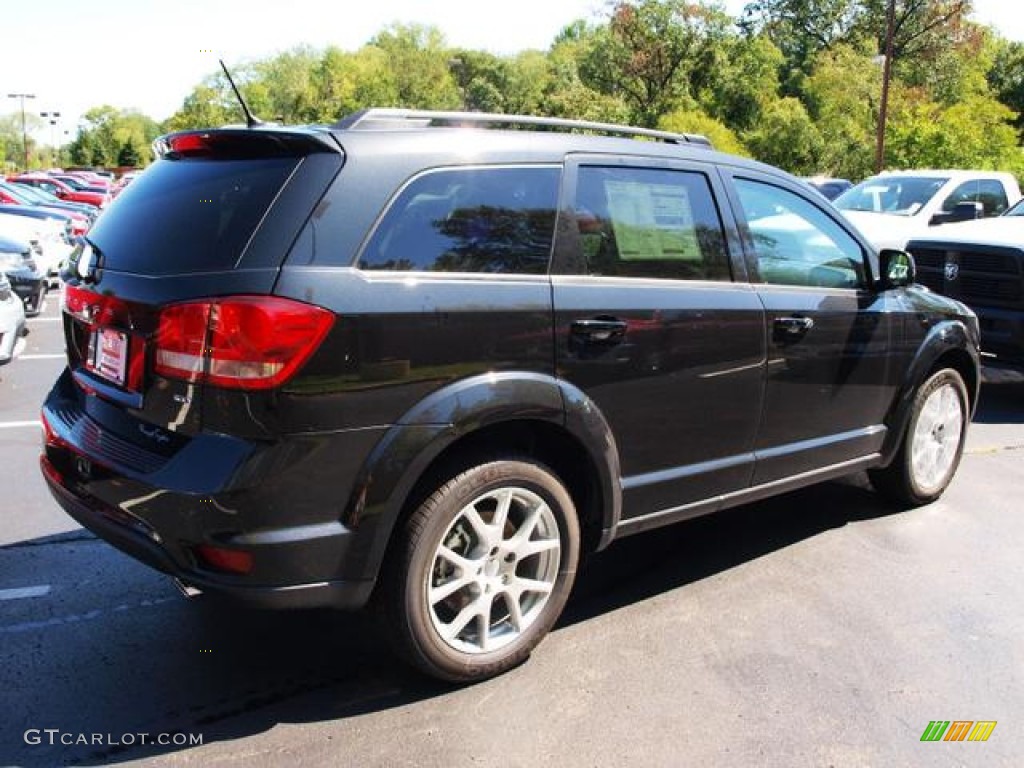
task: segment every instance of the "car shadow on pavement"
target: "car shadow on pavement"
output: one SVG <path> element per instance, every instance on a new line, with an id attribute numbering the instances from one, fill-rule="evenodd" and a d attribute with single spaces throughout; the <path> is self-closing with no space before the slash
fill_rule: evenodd
<path id="1" fill-rule="evenodd" d="M 852 523 L 898 513 L 899 509 L 886 502 L 871 489 L 864 473 L 837 481 L 826 483 L 623 539 L 587 561 L 579 574 L 574 593 L 561 620 L 562 625 L 575 623 L 703 579 L 830 530 Z"/>
<path id="2" fill-rule="evenodd" d="M 974 417 L 973 421 L 977 423 L 990 424 L 1019 424 L 1024 423 L 1024 380 L 1009 380 L 983 383 L 979 400 L 978 409 Z"/>
<path id="3" fill-rule="evenodd" d="M 280 723 L 325 723 L 404 706 L 428 698 L 458 696 L 458 688 L 429 680 L 405 667 L 387 650 L 368 615 L 324 611 L 268 612 L 251 610 L 204 596 L 190 603 L 177 595 L 163 578 L 86 535 L 24 543 L 17 551 L 73 547 L 71 552 L 53 552 L 55 560 L 87 556 L 102 575 L 94 593 L 71 590 L 62 611 L 78 613 L 55 624 L 54 618 L 39 622 L 42 653 L 31 622 L 15 624 L 4 614 L 0 634 L 19 665 L 24 654 L 28 667 L 0 697 L 5 708 L 21 707 L 0 735 L 0 764 L 37 765 L 106 765 L 183 751 L 188 746 L 124 744 L 123 734 L 202 734 L 204 744 L 233 741 L 268 731 Z M 584 622 L 650 596 L 668 592 L 839 526 L 895 513 L 869 490 L 863 475 L 627 538 L 587 560 L 558 628 Z M 23 735 L 28 728 L 56 728 L 71 734 L 102 734 L 113 738 L 114 744 L 28 745 Z M 10 640 L 36 645 L 34 649 L 18 649 Z M 104 600 L 106 607 L 88 610 L 95 602 Z M 530 674 L 529 663 L 513 674 Z M 19 558 L 5 560 L 17 570 Z M 75 563 L 63 567 L 77 573 Z"/>

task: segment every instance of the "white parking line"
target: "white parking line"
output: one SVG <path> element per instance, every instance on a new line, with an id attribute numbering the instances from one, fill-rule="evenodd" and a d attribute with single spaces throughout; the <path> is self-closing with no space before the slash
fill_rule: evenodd
<path id="1" fill-rule="evenodd" d="M 0 635 L 27 632 L 74 624 L 96 619 L 112 612 L 121 612 L 156 606 L 175 600 L 179 601 L 183 598 L 177 596 L 154 599 L 145 599 L 135 604 L 120 604 L 112 609 L 94 609 L 84 614 L 72 614 L 61 617 L 54 617 L 43 620 L 29 621 L 0 627 Z"/>
<path id="2" fill-rule="evenodd" d="M 0 590 L 0 601 L 22 599 L 48 595 L 51 589 L 50 585 L 39 585 L 30 587 L 7 589 Z"/>
<path id="3" fill-rule="evenodd" d="M 28 322 L 30 325 L 35 323 L 48 322 L 61 322 L 63 317 L 57 316 L 55 317 L 39 317 L 29 318 Z"/>
<path id="4" fill-rule="evenodd" d="M 63 359 L 67 356 L 63 354 L 25 354 L 21 355 L 16 359 L 21 360 L 40 360 Z"/>
<path id="5" fill-rule="evenodd" d="M 41 427 L 41 422 L 37 420 L 31 421 L 22 421 L 0 422 L 0 429 L 24 428 L 31 427 Z"/>

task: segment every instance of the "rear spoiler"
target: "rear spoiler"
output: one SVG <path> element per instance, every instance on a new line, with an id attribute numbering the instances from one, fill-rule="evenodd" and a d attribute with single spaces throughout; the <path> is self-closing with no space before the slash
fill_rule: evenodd
<path id="1" fill-rule="evenodd" d="M 204 157 L 227 159 L 254 159 L 266 157 L 293 157 L 321 153 L 341 154 L 343 150 L 336 140 L 328 131 L 265 129 L 232 129 L 218 129 L 183 131 L 161 136 L 154 141 L 152 147 L 157 158 L 173 160 L 185 158 Z"/>

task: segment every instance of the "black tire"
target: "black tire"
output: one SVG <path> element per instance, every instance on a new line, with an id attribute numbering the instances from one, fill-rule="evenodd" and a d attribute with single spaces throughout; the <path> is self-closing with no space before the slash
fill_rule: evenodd
<path id="1" fill-rule="evenodd" d="M 31 304 L 31 310 L 27 305 L 25 309 L 25 317 L 35 317 L 40 315 L 45 308 L 46 302 L 47 289 L 45 283 L 40 288 Z"/>
<path id="2" fill-rule="evenodd" d="M 919 388 L 914 397 L 910 419 L 896 455 L 888 467 L 869 471 L 869 476 L 875 489 L 898 503 L 912 507 L 927 504 L 939 498 L 946 489 L 954 476 L 963 452 L 969 419 L 969 400 L 965 384 L 957 371 L 947 368 L 933 373 Z M 920 460 L 915 462 L 915 451 L 919 457 L 931 450 L 935 451 L 939 459 L 932 475 L 924 470 Z M 928 407 L 939 404 L 942 420 L 929 429 L 930 423 L 921 421 L 932 417 L 924 410 L 930 398 L 939 398 Z"/>
<path id="3" fill-rule="evenodd" d="M 573 501 L 563 484 L 547 467 L 528 459 L 499 459 L 466 469 L 442 485 L 413 512 L 397 534 L 396 549 L 386 563 L 379 599 L 389 637 L 399 654 L 428 675 L 452 682 L 474 682 L 498 675 L 524 661 L 557 621 L 572 587 L 579 555 L 579 525 Z M 496 523 L 502 505 L 506 509 L 504 525 Z M 549 593 L 532 588 L 550 583 Z M 457 556 L 464 566 L 448 559 Z M 459 629 L 466 616 L 472 617 Z"/>

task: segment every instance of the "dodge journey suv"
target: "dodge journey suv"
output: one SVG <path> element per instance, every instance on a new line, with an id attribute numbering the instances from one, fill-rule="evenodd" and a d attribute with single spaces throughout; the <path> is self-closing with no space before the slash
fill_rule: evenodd
<path id="1" fill-rule="evenodd" d="M 193 591 L 210 591 L 269 607 L 376 607 L 399 651 L 418 668 L 447 680 L 467 681 L 498 674 L 525 659 L 559 617 L 581 557 L 624 536 L 866 469 L 879 490 L 909 506 L 939 498 L 957 468 L 978 390 L 978 325 L 964 305 L 914 286 L 914 261 L 902 251 L 876 251 L 819 194 L 780 170 L 714 151 L 702 137 L 546 118 L 368 109 L 329 127 L 266 127 L 179 132 L 157 140 L 159 159 L 123 192 L 72 255 L 62 316 L 69 363 L 44 402 L 42 471 L 58 503 L 85 527 Z"/>

